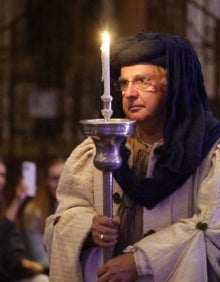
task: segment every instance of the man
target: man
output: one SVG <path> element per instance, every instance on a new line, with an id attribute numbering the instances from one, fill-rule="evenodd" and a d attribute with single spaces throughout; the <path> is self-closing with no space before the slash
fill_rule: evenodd
<path id="1" fill-rule="evenodd" d="M 57 192 L 59 204 L 56 215 L 47 219 L 45 241 L 51 262 L 51 281 L 87 281 L 91 282 L 118 281 L 124 282 L 135 281 L 192 281 L 219 281 L 220 277 L 220 243 L 218 239 L 220 235 L 220 202 L 220 123 L 212 115 L 208 107 L 207 95 L 204 87 L 201 69 L 198 59 L 191 45 L 186 39 L 175 36 L 146 32 L 141 32 L 133 36 L 120 39 L 112 46 L 111 61 L 111 75 L 116 79 L 120 94 L 116 93 L 114 98 L 121 94 L 123 111 L 128 118 L 136 120 L 137 127 L 134 136 L 128 137 L 122 148 L 123 162 L 121 168 L 114 172 L 114 215 L 112 219 L 102 215 L 102 192 L 101 173 L 94 168 L 93 161 L 95 150 L 92 140 L 88 138 L 74 150 L 67 162 Z M 101 260 L 101 250 L 106 247 L 114 247 L 114 257 L 103 264 Z"/>

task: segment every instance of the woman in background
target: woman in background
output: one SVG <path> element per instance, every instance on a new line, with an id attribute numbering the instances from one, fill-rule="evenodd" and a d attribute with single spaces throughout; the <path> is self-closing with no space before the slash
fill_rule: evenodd
<path id="1" fill-rule="evenodd" d="M 36 260 L 44 266 L 45 271 L 48 271 L 48 256 L 44 249 L 43 242 L 43 235 L 45 224 L 45 220 L 47 217 L 55 212 L 57 205 L 56 195 L 56 191 L 59 179 L 63 170 L 65 159 L 61 157 L 53 157 L 48 163 L 46 167 L 43 183 L 39 188 L 35 197 L 30 200 L 25 207 L 23 213 L 23 223 L 25 239 L 29 252 L 30 258 Z"/>
<path id="2" fill-rule="evenodd" d="M 15 281 L 26 282 L 49 282 L 47 275 L 43 274 L 42 275 L 43 269 L 42 265 L 34 261 L 28 259 L 27 257 L 25 245 L 22 239 L 21 234 L 17 231 L 17 227 L 15 222 L 19 211 L 24 202 L 27 197 L 27 190 L 24 185 L 22 180 L 20 180 L 15 189 L 15 194 L 12 200 L 9 205 L 7 205 L 3 195 L 3 190 L 6 184 L 6 177 L 7 169 L 4 161 L 0 158 L 0 281 L 3 282 Z"/>

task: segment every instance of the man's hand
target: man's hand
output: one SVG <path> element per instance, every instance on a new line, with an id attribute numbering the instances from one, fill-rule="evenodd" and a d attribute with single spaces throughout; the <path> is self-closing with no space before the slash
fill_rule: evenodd
<path id="1" fill-rule="evenodd" d="M 93 220 L 91 228 L 91 232 L 94 243 L 98 246 L 103 248 L 110 247 L 114 246 L 117 242 L 118 234 L 118 230 L 120 222 L 120 220 L 118 216 L 114 216 L 112 219 L 106 216 L 102 215 L 97 215 L 93 217 Z"/>
<path id="2" fill-rule="evenodd" d="M 15 195 L 12 201 L 6 210 L 5 215 L 9 220 L 14 221 L 16 221 L 15 220 L 20 208 L 27 197 L 27 188 L 23 182 L 23 180 L 20 180 L 20 181 L 17 185 L 15 189 Z"/>
<path id="3" fill-rule="evenodd" d="M 133 253 L 127 253 L 122 255 L 121 255 L 109 260 L 108 262 L 103 265 L 98 269 L 97 274 L 98 279 L 97 282 L 105 282 L 109 281 L 114 282 L 132 282 L 136 281 L 138 277 L 135 262 Z"/>

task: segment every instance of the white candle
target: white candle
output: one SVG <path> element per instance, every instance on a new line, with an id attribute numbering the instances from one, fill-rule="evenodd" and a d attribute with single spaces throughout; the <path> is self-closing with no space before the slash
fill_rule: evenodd
<path id="1" fill-rule="evenodd" d="M 103 39 L 101 47 L 102 68 L 102 80 L 104 84 L 104 93 L 103 97 L 106 98 L 111 98 L 110 95 L 110 64 L 109 60 L 110 54 L 110 38 L 108 33 L 106 32 L 104 32 L 102 37 Z"/>

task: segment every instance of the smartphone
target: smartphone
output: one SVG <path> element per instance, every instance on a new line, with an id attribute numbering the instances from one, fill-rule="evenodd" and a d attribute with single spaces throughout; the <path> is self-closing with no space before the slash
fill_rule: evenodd
<path id="1" fill-rule="evenodd" d="M 22 162 L 22 174 L 24 183 L 27 187 L 27 195 L 30 197 L 34 197 L 36 193 L 37 183 L 36 176 L 37 172 L 36 163 L 29 161 L 26 161 Z"/>

